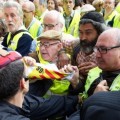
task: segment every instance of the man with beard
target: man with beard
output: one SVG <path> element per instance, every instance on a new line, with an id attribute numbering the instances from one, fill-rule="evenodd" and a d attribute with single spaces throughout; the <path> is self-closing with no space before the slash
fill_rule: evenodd
<path id="1" fill-rule="evenodd" d="M 96 65 L 96 61 L 95 52 L 94 54 L 93 49 L 97 41 L 98 36 L 105 30 L 104 21 L 104 20 L 101 14 L 96 12 L 90 12 L 86 14 L 81 18 L 81 20 L 79 26 L 80 26 L 79 30 L 80 34 L 80 44 L 79 44 L 74 48 L 73 52 L 72 63 L 73 65 L 77 65 L 79 69 L 81 83 L 81 87 L 82 85 L 84 88 L 85 81 L 87 77 L 88 71 L 98 65 Z M 83 91 L 83 89 L 80 90 Z"/>
<path id="2" fill-rule="evenodd" d="M 23 24 L 23 13 L 22 8 L 20 4 L 14 1 L 9 1 L 5 2 L 5 3 L 3 7 L 3 10 L 6 24 L 9 33 L 7 34 L 6 35 L 3 40 L 2 45 L 8 50 L 12 51 L 16 51 L 18 52 L 23 56 L 27 55 L 30 51 L 30 50 L 32 43 L 33 40 L 31 36 L 26 29 Z"/>

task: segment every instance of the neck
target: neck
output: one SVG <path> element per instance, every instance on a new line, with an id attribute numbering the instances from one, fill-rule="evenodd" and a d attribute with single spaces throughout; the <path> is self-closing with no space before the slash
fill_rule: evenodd
<path id="1" fill-rule="evenodd" d="M 26 20 L 28 21 L 25 22 L 25 27 L 28 28 L 33 19 L 34 18 L 30 18 Z"/>
<path id="2" fill-rule="evenodd" d="M 23 93 L 19 92 L 17 94 L 8 100 L 7 101 L 12 104 L 21 108 L 22 108 L 22 104 L 23 104 L 24 97 Z"/>

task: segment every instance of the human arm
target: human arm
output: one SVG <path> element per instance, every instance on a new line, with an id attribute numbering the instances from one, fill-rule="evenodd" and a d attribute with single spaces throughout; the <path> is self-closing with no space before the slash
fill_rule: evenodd
<path id="1" fill-rule="evenodd" d="M 31 96 L 26 96 L 24 101 L 23 108 L 26 110 L 30 111 L 30 119 L 32 120 L 36 120 L 49 118 L 53 116 L 61 114 L 64 115 L 68 115 L 68 116 L 73 113 L 76 109 L 76 106 L 78 102 L 78 96 L 52 96 L 51 98 L 47 99 L 45 99 L 43 98 L 30 95 Z"/>

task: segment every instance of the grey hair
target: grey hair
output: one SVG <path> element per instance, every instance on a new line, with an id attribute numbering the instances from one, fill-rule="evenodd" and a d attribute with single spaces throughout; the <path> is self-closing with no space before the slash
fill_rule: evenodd
<path id="1" fill-rule="evenodd" d="M 18 15 L 22 16 L 20 17 L 23 18 L 23 15 L 22 6 L 18 3 L 14 1 L 8 1 L 4 3 L 3 8 L 3 9 L 11 7 L 15 7 L 18 11 Z"/>
<path id="2" fill-rule="evenodd" d="M 54 15 L 55 17 L 55 19 L 56 17 L 59 24 L 60 22 L 63 26 L 64 29 L 65 24 L 65 20 L 62 14 L 59 12 L 55 10 L 50 10 L 52 11 L 48 11 L 45 15 L 45 16 L 49 16 Z"/>

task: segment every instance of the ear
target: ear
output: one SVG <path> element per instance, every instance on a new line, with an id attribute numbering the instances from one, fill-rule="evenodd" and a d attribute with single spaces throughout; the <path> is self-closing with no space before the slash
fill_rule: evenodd
<path id="1" fill-rule="evenodd" d="M 63 28 L 63 24 L 61 23 L 59 23 L 60 28 Z"/>
<path id="2" fill-rule="evenodd" d="M 60 51 L 63 47 L 62 43 L 60 42 L 58 45 L 58 51 Z"/>
<path id="3" fill-rule="evenodd" d="M 22 78 L 20 82 L 20 88 L 21 90 L 26 89 L 28 89 L 27 83 L 28 82 L 24 80 L 26 79 Z"/>
<path id="4" fill-rule="evenodd" d="M 20 81 L 20 89 L 24 89 L 25 87 L 25 81 L 23 77 Z"/>

